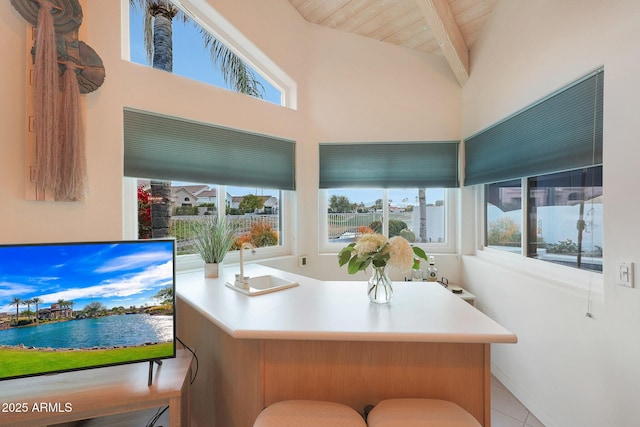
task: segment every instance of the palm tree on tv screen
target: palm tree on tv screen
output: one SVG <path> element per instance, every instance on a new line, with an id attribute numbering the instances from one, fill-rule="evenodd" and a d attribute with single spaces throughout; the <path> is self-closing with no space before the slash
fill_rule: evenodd
<path id="1" fill-rule="evenodd" d="M 32 300 L 35 305 L 35 313 L 36 323 L 39 323 L 39 305 L 42 301 L 42 299 L 38 297 L 33 297 Z"/>
<path id="2" fill-rule="evenodd" d="M 27 316 L 29 320 L 31 319 L 31 315 L 30 306 L 34 303 L 32 299 L 28 299 L 23 301 L 24 302 L 22 303 L 27 305 Z"/>
<path id="3" fill-rule="evenodd" d="M 148 62 L 155 68 L 172 72 L 173 63 L 172 25 L 174 17 L 178 16 L 186 22 L 188 18 L 169 0 L 130 0 L 130 5 L 144 12 L 144 39 Z M 234 53 L 204 30 L 200 29 L 204 45 L 210 49 L 212 61 L 220 70 L 226 83 L 237 92 L 260 98 L 264 97 L 264 87 L 257 79 L 252 70 Z M 151 184 L 151 198 L 152 234 L 153 238 L 169 236 L 170 229 L 169 224 L 171 216 L 170 207 L 171 185 L 170 181 L 159 181 L 153 180 Z"/>
<path id="4" fill-rule="evenodd" d="M 16 307 L 16 317 L 15 321 L 16 325 L 18 324 L 19 314 L 19 306 L 23 304 L 23 301 L 18 297 L 13 297 L 13 298 L 10 303 L 10 307 L 11 305 L 15 305 Z"/>

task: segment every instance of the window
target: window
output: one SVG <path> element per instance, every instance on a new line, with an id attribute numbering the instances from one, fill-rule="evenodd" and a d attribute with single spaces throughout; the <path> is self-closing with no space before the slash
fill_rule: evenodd
<path id="1" fill-rule="evenodd" d="M 514 180 L 505 182 L 485 185 L 485 218 L 486 222 L 485 227 L 486 232 L 485 241 L 486 246 L 521 254 L 522 238 L 522 195 L 521 180 Z"/>
<path id="2" fill-rule="evenodd" d="M 184 10 L 177 0 L 168 3 L 179 12 L 171 20 L 171 72 L 178 75 L 227 89 L 238 91 L 224 77 L 214 62 L 214 49 L 210 39 L 215 37 L 210 30 L 206 29 Z M 151 65 L 152 60 L 148 59 L 144 41 L 145 33 L 144 26 L 146 14 L 151 14 L 144 1 L 138 0 L 129 3 L 129 38 L 130 60 L 141 65 Z M 255 93 L 248 91 L 252 95 L 278 105 L 282 105 L 284 98 L 281 90 L 277 88 L 266 79 L 259 73 L 244 62 L 242 69 L 247 71 L 249 77 L 257 82 Z"/>
<path id="3" fill-rule="evenodd" d="M 372 231 L 376 222 L 382 227 L 383 211 L 383 190 L 357 189 L 340 189 L 338 190 L 327 190 L 327 203 L 320 206 L 327 206 L 326 212 L 326 239 L 333 243 L 352 242 L 360 235 Z"/>
<path id="4" fill-rule="evenodd" d="M 282 246 L 282 223 L 281 210 L 282 200 L 281 191 L 275 190 L 173 182 L 170 187 L 170 197 L 169 236 L 176 238 L 178 255 L 193 254 L 192 244 L 194 223 L 203 220 L 209 215 L 224 216 L 236 229 L 236 236 L 232 251 L 238 249 L 243 243 L 248 242 L 259 248 Z M 138 239 L 152 238 L 151 232 L 153 221 L 151 180 L 137 179 L 138 213 Z M 191 193 L 194 204 L 179 206 L 176 202 L 182 193 Z"/>
<path id="5" fill-rule="evenodd" d="M 587 270 L 602 271 L 603 240 L 602 235 L 602 204 L 603 200 L 602 181 L 602 166 L 594 167 L 529 178 L 528 185 L 527 211 L 528 215 L 527 246 L 527 256 L 543 260 Z"/>
<path id="6" fill-rule="evenodd" d="M 399 234 L 406 224 L 408 232 L 408 240 L 423 243 L 446 243 L 447 239 L 445 208 L 445 189 L 433 188 L 426 189 L 414 189 L 408 190 L 392 189 L 388 190 L 389 224 L 389 236 Z"/>
<path id="7" fill-rule="evenodd" d="M 429 250 L 439 247 L 443 251 L 453 251 L 452 229 L 454 210 L 449 208 L 450 195 L 458 185 L 458 154 L 459 142 L 454 141 L 426 142 L 333 143 L 321 143 L 319 147 L 320 171 L 319 169 L 321 218 L 320 242 L 321 250 L 332 251 L 339 250 L 344 243 L 353 241 L 362 233 L 374 231 L 391 237 L 399 235 L 412 242 L 434 245 Z"/>
<path id="8" fill-rule="evenodd" d="M 321 247 L 328 251 L 338 250 L 347 243 L 355 241 L 362 233 L 378 232 L 391 237 L 400 235 L 413 243 L 429 245 L 431 251 L 439 249 L 444 252 L 452 250 L 452 231 L 449 227 L 453 222 L 451 218 L 453 210 L 448 208 L 449 190 L 441 188 L 415 189 L 340 189 L 322 190 L 320 204 L 324 209 L 324 214 L 320 216 L 322 222 L 321 229 Z"/>
<path id="9" fill-rule="evenodd" d="M 465 185 L 484 184 L 485 206 L 485 246 L 525 255 L 532 258 L 592 271 L 602 271 L 602 190 L 604 69 L 598 69 L 465 141 Z"/>
<path id="10" fill-rule="evenodd" d="M 175 236 L 178 241 L 179 254 L 189 254 L 192 232 L 188 225 L 190 221 L 201 219 L 206 215 L 225 216 L 238 226 L 237 242 L 252 241 L 262 255 L 282 255 L 288 252 L 289 246 L 284 227 L 289 206 L 287 194 L 295 189 L 295 145 L 294 141 L 139 111 L 124 110 L 124 159 L 125 193 L 130 200 L 125 199 L 125 212 L 137 213 L 138 227 L 127 226 L 126 233 L 127 238 L 141 238 Z M 183 200 L 191 200 L 190 206 L 179 206 Z M 190 184 L 195 181 L 206 184 Z"/>
<path id="11" fill-rule="evenodd" d="M 485 245 L 492 248 L 522 254 L 523 242 L 527 257 L 592 271 L 602 272 L 603 239 L 602 234 L 602 204 L 603 200 L 602 179 L 602 165 L 586 168 L 510 181 L 485 185 Z M 526 225 L 522 228 L 523 208 L 526 213 Z M 525 181 L 524 193 L 521 185 L 521 181 Z M 522 200 L 522 193 L 527 194 L 526 200 Z"/>

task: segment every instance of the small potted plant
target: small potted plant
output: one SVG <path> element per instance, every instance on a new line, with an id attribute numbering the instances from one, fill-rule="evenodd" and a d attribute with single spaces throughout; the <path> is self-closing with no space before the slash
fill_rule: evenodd
<path id="1" fill-rule="evenodd" d="M 220 219 L 215 216 L 205 216 L 204 220 L 193 221 L 194 236 L 193 243 L 194 251 L 202 258 L 205 263 L 205 277 L 216 278 L 222 274 L 222 263 L 227 253 L 233 245 L 236 229 L 224 218 Z"/>

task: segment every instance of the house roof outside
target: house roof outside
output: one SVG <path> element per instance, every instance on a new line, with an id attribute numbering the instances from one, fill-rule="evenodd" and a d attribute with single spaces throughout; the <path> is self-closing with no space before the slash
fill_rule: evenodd
<path id="1" fill-rule="evenodd" d="M 202 192 L 205 191 L 211 191 L 211 190 L 215 192 L 215 189 L 212 190 L 209 186 L 205 185 L 187 185 L 185 186 L 172 186 L 171 189 L 172 193 L 177 192 L 181 189 L 183 189 L 187 191 L 193 195 L 196 196 Z"/>
<path id="2" fill-rule="evenodd" d="M 197 193 L 197 195 L 198 199 L 205 198 L 213 198 L 217 197 L 217 190 L 215 189 L 209 189 L 211 190 L 207 190 Z"/>

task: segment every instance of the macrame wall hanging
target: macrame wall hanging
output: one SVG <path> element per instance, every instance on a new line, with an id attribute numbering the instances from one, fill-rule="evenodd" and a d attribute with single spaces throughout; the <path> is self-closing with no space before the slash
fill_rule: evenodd
<path id="1" fill-rule="evenodd" d="M 84 201 L 86 190 L 86 170 L 83 110 L 80 94 L 87 94 L 99 88 L 105 80 L 105 71 L 101 59 L 95 51 L 79 39 L 78 32 L 83 16 L 79 0 L 9 0 L 24 19 L 34 26 L 34 43 L 30 54 L 33 65 L 33 125 L 28 127 L 35 135 L 35 165 L 30 165 L 30 180 L 36 189 L 35 200 Z"/>

